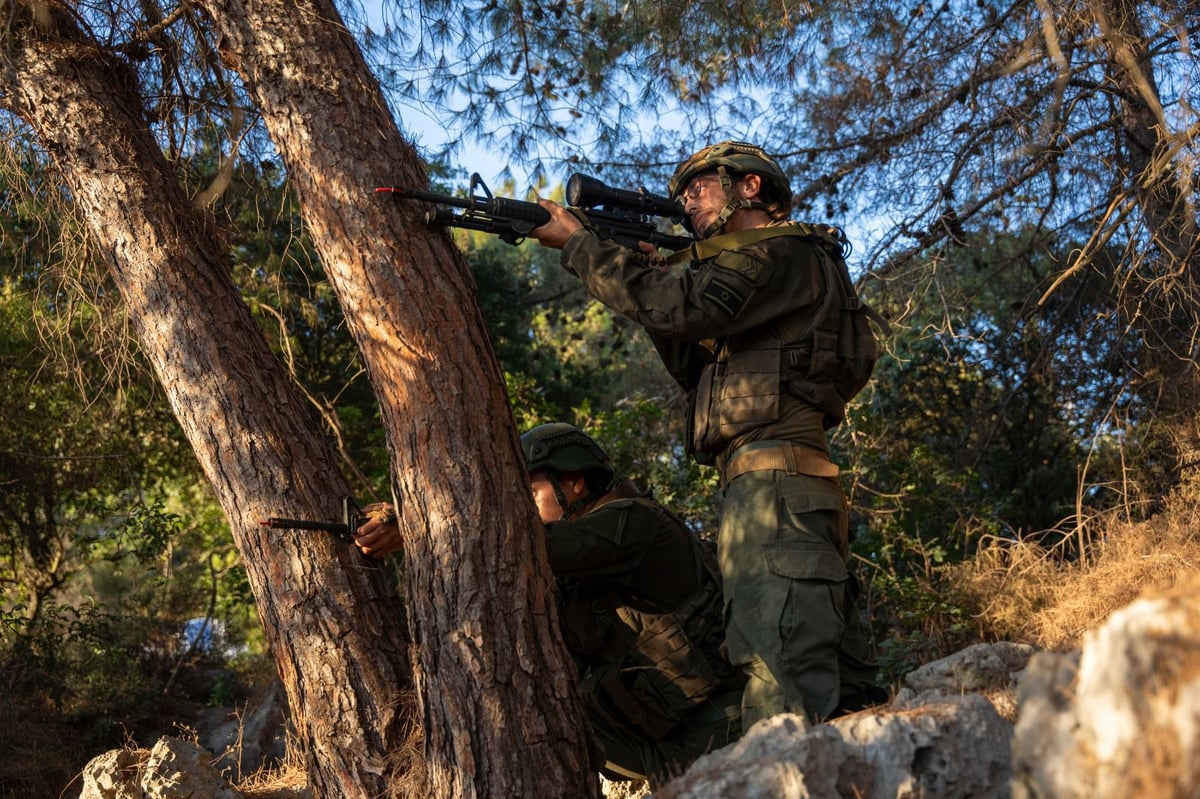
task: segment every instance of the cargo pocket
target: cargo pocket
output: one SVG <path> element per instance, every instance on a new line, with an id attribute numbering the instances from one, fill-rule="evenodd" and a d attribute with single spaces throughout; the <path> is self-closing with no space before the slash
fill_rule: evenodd
<path id="1" fill-rule="evenodd" d="M 848 510 L 845 498 L 837 484 L 827 479 L 802 476 L 780 480 L 780 526 L 773 544 L 779 546 L 796 545 L 828 547 L 843 563 L 841 581 L 848 578 L 844 565 L 849 556 L 848 525 Z"/>
<path id="2" fill-rule="evenodd" d="M 771 573 L 781 577 L 799 580 L 818 580 L 841 583 L 847 580 L 849 576 L 845 563 L 841 556 L 827 544 L 798 544 L 770 545 L 764 548 L 764 556 L 767 568 Z"/>
<path id="3" fill-rule="evenodd" d="M 773 578 L 788 581 L 788 601 L 780 622 L 781 636 L 793 646 L 808 648 L 835 647 L 845 628 L 844 599 L 850 576 L 846 564 L 846 559 L 836 544 L 845 522 L 844 500 L 836 484 L 817 478 L 793 477 L 780 480 L 780 516 L 775 538 L 763 548 L 764 565 Z"/>
<path id="4" fill-rule="evenodd" d="M 786 585 L 786 597 L 778 619 L 778 655 L 774 668 L 787 700 L 787 707 L 796 713 L 799 707 L 813 719 L 827 717 L 836 708 L 840 693 L 838 647 L 847 627 L 842 605 L 847 579 L 845 563 L 829 545 L 794 545 L 790 546 L 769 546 L 763 550 L 770 579 Z"/>

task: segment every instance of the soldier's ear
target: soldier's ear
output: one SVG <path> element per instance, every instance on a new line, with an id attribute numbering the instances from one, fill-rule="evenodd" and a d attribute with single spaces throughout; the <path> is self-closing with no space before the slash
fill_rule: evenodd
<path id="1" fill-rule="evenodd" d="M 572 472 L 562 475 L 562 482 L 570 487 L 571 491 L 577 496 L 583 496 L 589 492 L 587 477 L 585 472 L 580 471 L 578 472 Z"/>
<path id="2" fill-rule="evenodd" d="M 754 199 L 760 197 L 763 187 L 762 177 L 753 173 L 749 173 L 741 177 L 742 194 L 745 199 Z"/>

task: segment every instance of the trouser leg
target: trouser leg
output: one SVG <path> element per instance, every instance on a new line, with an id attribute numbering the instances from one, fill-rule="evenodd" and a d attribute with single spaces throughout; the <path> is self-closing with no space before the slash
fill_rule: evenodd
<path id="1" fill-rule="evenodd" d="M 731 660 L 745 669 L 749 681 L 743 704 L 743 723 L 747 729 L 756 721 L 781 712 L 805 713 L 814 722 L 830 716 L 838 705 L 841 678 L 838 649 L 847 628 L 843 611 L 848 576 L 845 566 L 845 504 L 839 488 L 828 480 L 770 472 L 752 472 L 739 477 L 728 486 L 719 544 L 725 590 L 727 639 Z"/>
<path id="2" fill-rule="evenodd" d="M 653 790 L 682 774 L 698 756 L 735 742 L 741 734 L 739 691 L 731 690 L 718 693 L 687 716 L 668 736 L 656 741 L 641 736 L 629 729 L 614 726 L 593 714 L 588 715 L 593 735 L 603 750 L 604 763 L 603 772 L 608 779 L 647 780 Z"/>

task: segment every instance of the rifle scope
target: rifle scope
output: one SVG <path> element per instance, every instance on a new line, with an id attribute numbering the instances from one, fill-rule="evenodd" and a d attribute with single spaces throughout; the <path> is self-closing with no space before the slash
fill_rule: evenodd
<path id="1" fill-rule="evenodd" d="M 667 197 L 651 194 L 644 188 L 640 188 L 636 191 L 612 188 L 596 178 L 579 173 L 574 173 L 569 177 L 566 188 L 566 198 L 569 205 L 581 208 L 605 208 L 609 210 L 625 210 L 665 217 L 678 222 L 685 215 L 681 204 Z"/>

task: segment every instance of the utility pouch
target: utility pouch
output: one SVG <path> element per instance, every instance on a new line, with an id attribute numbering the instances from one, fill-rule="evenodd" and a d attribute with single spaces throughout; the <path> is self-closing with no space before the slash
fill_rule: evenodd
<path id="1" fill-rule="evenodd" d="M 667 614 L 639 629 L 637 640 L 626 663 L 622 664 L 620 686 L 611 681 L 604 685 L 609 698 L 625 712 L 627 716 L 651 738 L 657 740 L 668 734 L 721 685 L 721 680 L 710 662 L 694 644 L 672 614 Z M 637 624 L 637 618 L 622 618 L 628 624 Z"/>
<path id="2" fill-rule="evenodd" d="M 730 352 L 726 350 L 716 361 L 705 368 L 694 395 L 691 417 L 692 449 L 699 462 L 706 463 L 698 456 L 703 453 L 713 456 L 720 451 L 736 436 L 778 419 L 781 389 L 781 343 L 772 339 L 754 348 Z"/>
<path id="3" fill-rule="evenodd" d="M 779 417 L 781 349 L 779 341 L 773 341 L 759 348 L 734 352 L 730 355 L 719 385 L 717 404 L 719 418 L 718 443 L 723 445 L 737 435 L 764 424 L 776 421 Z"/>

